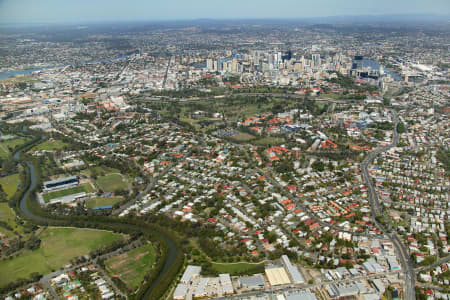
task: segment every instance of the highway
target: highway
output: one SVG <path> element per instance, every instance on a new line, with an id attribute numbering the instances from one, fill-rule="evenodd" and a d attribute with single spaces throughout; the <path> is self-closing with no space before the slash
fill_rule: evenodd
<path id="1" fill-rule="evenodd" d="M 361 169 L 364 181 L 368 189 L 369 200 L 371 205 L 371 215 L 374 223 L 385 235 L 392 230 L 391 226 L 388 222 L 388 230 L 385 229 L 384 226 L 377 221 L 377 216 L 383 216 L 383 208 L 379 200 L 372 180 L 368 171 L 368 167 L 372 162 L 376 156 L 391 149 L 392 148 L 397 146 L 399 139 L 399 135 L 397 131 L 398 117 L 395 111 L 392 112 L 394 123 L 393 138 L 392 143 L 384 147 L 375 149 L 364 159 L 361 165 Z M 395 232 L 387 235 L 395 248 L 397 256 L 400 260 L 405 277 L 405 298 L 408 300 L 416 300 L 415 293 L 416 277 L 412 261 L 405 246 L 400 239 L 397 233 Z"/>

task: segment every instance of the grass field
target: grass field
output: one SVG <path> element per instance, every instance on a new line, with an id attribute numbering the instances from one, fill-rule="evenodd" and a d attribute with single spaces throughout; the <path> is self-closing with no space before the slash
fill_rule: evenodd
<path id="1" fill-rule="evenodd" d="M 6 223 L 18 233 L 23 233 L 23 227 L 17 224 L 16 221 L 16 217 L 14 211 L 9 207 L 7 203 L 0 203 L 0 221 L 6 222 Z M 16 235 L 15 233 L 7 229 L 0 226 L 0 232 L 6 234 L 8 238 Z"/>
<path id="2" fill-rule="evenodd" d="M 104 191 L 127 190 L 129 187 L 128 183 L 124 182 L 119 174 L 111 174 L 99 177 L 98 177 L 96 181 L 99 187 Z"/>
<path id="3" fill-rule="evenodd" d="M 96 167 L 91 167 L 83 170 L 82 169 L 81 174 L 91 177 L 93 173 L 100 174 L 118 173 L 120 172 L 118 169 L 106 167 L 107 166 L 94 166 Z"/>
<path id="4" fill-rule="evenodd" d="M 212 263 L 212 267 L 219 273 L 228 273 L 232 275 L 247 275 L 259 273 L 263 273 L 264 271 L 264 263 L 257 264 L 241 263 L 230 264 Z"/>
<path id="5" fill-rule="evenodd" d="M 90 184 L 89 183 L 85 183 L 85 184 L 71 188 L 58 191 L 52 192 L 45 194 L 42 195 L 45 202 L 47 202 L 53 199 L 65 196 L 84 192 L 89 193 L 94 192 L 94 190 Z"/>
<path id="6" fill-rule="evenodd" d="M 8 147 L 10 147 L 12 149 L 19 145 L 25 144 L 29 139 L 25 138 L 17 138 L 11 140 L 0 142 L 0 158 L 4 159 L 9 157 L 8 156 L 13 153 L 10 152 Z"/>
<path id="7" fill-rule="evenodd" d="M 20 278 L 25 278 L 29 277 L 31 273 L 36 272 L 43 274 L 49 273 L 53 270 L 57 270 L 70 262 L 70 260 L 78 256 L 89 254 L 89 252 L 123 239 L 121 235 L 105 231 L 86 229 L 62 228 L 48 228 L 41 236 L 41 245 L 39 249 L 25 252 L 14 258 L 0 261 L 0 286 L 3 286 Z"/>
<path id="8" fill-rule="evenodd" d="M 230 138 L 236 141 L 242 142 L 249 141 L 254 139 L 256 138 L 252 135 L 247 133 L 240 133 L 238 134 L 233 136 Z"/>
<path id="9" fill-rule="evenodd" d="M 136 248 L 118 256 L 113 257 L 107 260 L 105 263 L 106 268 L 111 275 L 118 275 L 121 280 L 132 290 L 134 290 L 140 285 L 143 280 L 145 275 L 149 270 L 150 266 L 155 262 L 155 248 L 150 244 L 146 244 L 146 245 Z"/>
<path id="10" fill-rule="evenodd" d="M 9 199 L 15 194 L 18 188 L 17 184 L 20 184 L 20 175 L 18 174 L 14 174 L 4 177 L 0 178 L 0 183 L 8 198 Z"/>
<path id="11" fill-rule="evenodd" d="M 253 139 L 252 144 L 263 146 L 273 146 L 281 144 L 285 142 L 283 138 L 271 137 L 267 137 L 256 140 L 254 140 Z"/>
<path id="12" fill-rule="evenodd" d="M 32 148 L 33 151 L 42 150 L 60 150 L 64 148 L 67 144 L 61 141 L 57 140 L 46 140 L 46 141 Z"/>
<path id="13" fill-rule="evenodd" d="M 97 198 L 92 198 L 86 201 L 86 207 L 91 208 L 91 209 L 98 206 L 114 205 L 114 204 L 119 202 L 123 200 L 125 198 L 121 197 L 109 197 L 105 198 L 101 197 L 95 197 Z"/>

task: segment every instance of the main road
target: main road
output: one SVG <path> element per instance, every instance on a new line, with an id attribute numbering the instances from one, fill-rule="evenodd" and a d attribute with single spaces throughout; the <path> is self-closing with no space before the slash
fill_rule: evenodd
<path id="1" fill-rule="evenodd" d="M 398 122 L 398 117 L 396 112 L 392 110 L 393 120 L 394 122 L 393 137 L 392 143 L 384 147 L 378 148 L 371 152 L 363 161 L 361 165 L 361 169 L 364 181 L 368 189 L 369 200 L 371 205 L 371 213 L 374 224 L 384 233 L 388 236 L 395 248 L 397 256 L 401 263 L 405 277 L 405 298 L 408 300 L 416 300 L 415 294 L 416 277 L 412 261 L 405 246 L 395 231 L 391 226 L 390 223 L 387 223 L 388 230 L 379 222 L 377 217 L 383 216 L 383 207 L 380 202 L 374 185 L 368 171 L 368 167 L 377 156 L 397 146 L 399 139 L 399 135 L 397 130 Z"/>

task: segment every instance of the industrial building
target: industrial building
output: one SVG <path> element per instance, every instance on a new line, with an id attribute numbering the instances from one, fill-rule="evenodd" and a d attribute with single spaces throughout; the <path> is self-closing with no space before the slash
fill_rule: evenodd
<path id="1" fill-rule="evenodd" d="M 291 278 L 293 283 L 298 284 L 306 283 L 305 282 L 303 277 L 296 266 L 292 265 L 292 264 L 287 256 L 288 255 L 282 255 L 281 259 L 287 270 Z"/>
<path id="2" fill-rule="evenodd" d="M 316 296 L 312 293 L 307 291 L 299 291 L 301 292 L 297 292 L 291 293 L 286 295 L 286 300 L 317 300 Z"/>
<path id="3" fill-rule="evenodd" d="M 199 276 L 200 272 L 201 272 L 201 268 L 200 266 L 196 266 L 188 265 L 180 281 L 181 283 L 185 284 L 189 284 L 193 278 Z"/>
<path id="4" fill-rule="evenodd" d="M 231 278 L 229 274 L 219 274 L 219 278 L 223 292 L 226 295 L 235 293 L 234 292 L 234 290 L 232 284 Z"/>
<path id="5" fill-rule="evenodd" d="M 270 267 L 266 267 L 265 272 L 269 282 L 271 286 L 290 284 L 291 282 L 284 268 L 276 266 L 268 266 Z"/>
<path id="6" fill-rule="evenodd" d="M 240 288 L 245 288 L 249 290 L 259 290 L 264 288 L 264 282 L 262 277 L 260 276 L 262 275 L 256 275 L 252 276 L 239 278 L 238 282 Z"/>
<path id="7" fill-rule="evenodd" d="M 181 284 L 178 284 L 174 292 L 173 297 L 174 300 L 181 300 L 185 299 L 186 296 L 188 291 L 188 285 L 180 283 Z"/>

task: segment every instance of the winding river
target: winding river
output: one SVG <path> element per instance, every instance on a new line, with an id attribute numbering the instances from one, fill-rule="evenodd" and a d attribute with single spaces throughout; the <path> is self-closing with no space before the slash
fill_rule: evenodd
<path id="1" fill-rule="evenodd" d="M 176 259 L 180 252 L 180 250 L 174 241 L 168 236 L 162 232 L 153 232 L 153 234 L 161 238 L 166 242 L 168 249 L 167 258 L 165 262 L 162 270 L 154 281 L 144 293 L 144 299 L 150 299 L 152 293 L 156 286 L 158 286 L 159 282 L 163 279 L 174 264 Z M 41 224 L 47 221 L 57 221 L 59 220 L 46 218 L 35 214 L 29 209 L 27 205 L 30 193 L 33 191 L 36 186 L 37 182 L 35 172 L 35 165 L 31 162 L 27 161 L 26 163 L 28 167 L 30 175 L 30 184 L 20 200 L 19 208 L 22 213 L 34 223 Z M 131 224 L 127 223 L 121 223 L 119 222 L 115 224 L 122 224 L 128 226 L 137 232 L 146 232 L 144 229 L 136 225 Z M 18 161 L 20 160 L 21 149 L 14 154 L 14 159 Z M 63 222 L 62 226 L 65 226 Z M 111 223 L 107 224 L 111 226 Z"/>

